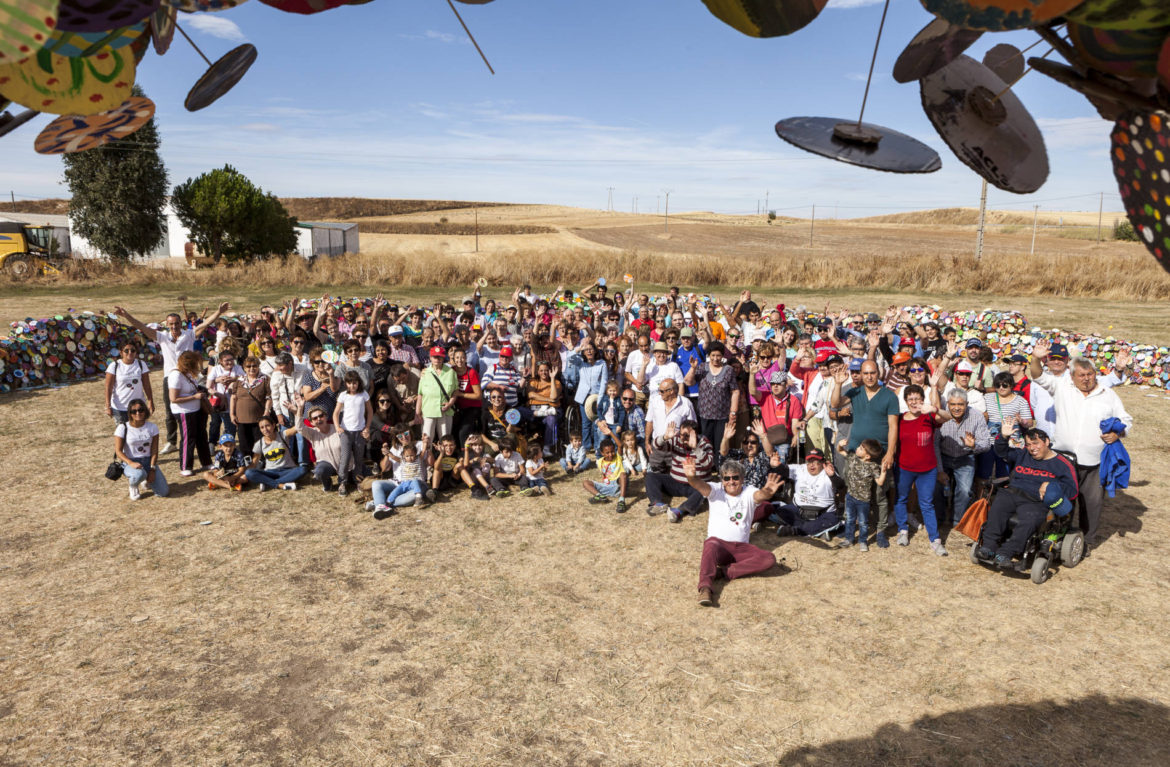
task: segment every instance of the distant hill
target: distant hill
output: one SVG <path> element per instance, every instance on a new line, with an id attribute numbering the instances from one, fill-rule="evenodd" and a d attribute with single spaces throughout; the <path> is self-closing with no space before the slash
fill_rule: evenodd
<path id="1" fill-rule="evenodd" d="M 937 209 L 850 219 L 849 222 L 864 223 L 912 224 L 929 225 L 978 225 L 979 213 L 978 208 L 944 208 Z M 987 225 L 1032 225 L 1032 215 L 1011 212 L 988 210 L 986 220 Z"/>
<path id="2" fill-rule="evenodd" d="M 510 205 L 505 203 L 429 200 L 410 200 L 342 197 L 322 197 L 318 198 L 279 198 L 292 216 L 304 221 L 325 220 L 345 220 L 364 217 L 385 216 L 476 207 L 504 207 Z"/>
<path id="3" fill-rule="evenodd" d="M 0 201 L 0 216 L 5 212 L 12 212 L 41 214 L 64 215 L 68 214 L 70 202 L 68 199 L 44 199 L 42 200 L 17 200 L 14 208 L 10 202 Z"/>

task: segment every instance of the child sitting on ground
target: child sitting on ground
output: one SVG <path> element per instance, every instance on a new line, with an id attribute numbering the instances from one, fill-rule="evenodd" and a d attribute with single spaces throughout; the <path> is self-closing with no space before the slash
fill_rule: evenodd
<path id="1" fill-rule="evenodd" d="M 617 449 L 613 439 L 606 438 L 601 442 L 598 466 L 601 472 L 600 481 L 583 480 L 582 486 L 591 496 L 588 501 L 595 504 L 607 503 L 614 497 L 618 498 L 617 513 L 626 512 L 626 501 L 627 475 L 624 469 L 621 457 L 617 455 Z"/>
<path id="2" fill-rule="evenodd" d="M 625 469 L 631 477 L 640 474 L 644 475 L 647 469 L 647 459 L 645 451 L 637 442 L 637 434 L 632 430 L 628 430 L 621 433 L 621 442 L 622 446 L 621 457 Z"/>
<path id="3" fill-rule="evenodd" d="M 491 462 L 487 455 L 485 445 L 481 434 L 473 433 L 468 436 L 465 444 L 463 457 L 457 469 L 462 480 L 471 490 L 472 499 L 488 500 L 495 491 L 492 482 L 491 471 Z"/>
<path id="4" fill-rule="evenodd" d="M 435 493 L 426 484 L 426 471 L 431 461 L 431 453 L 429 449 L 429 435 L 423 437 L 421 453 L 418 445 L 411 443 L 404 444 L 399 455 L 395 455 L 388 445 L 383 445 L 382 474 L 392 472 L 394 481 L 378 480 L 373 482 L 371 488 L 374 504 L 373 513 L 374 519 L 381 519 L 389 515 L 398 498 L 411 493 L 415 495 L 414 506 L 420 507 L 432 501 Z"/>
<path id="5" fill-rule="evenodd" d="M 531 442 L 528 451 L 528 459 L 525 463 L 526 478 L 530 487 L 538 494 L 553 495 L 552 490 L 544 476 L 545 465 L 540 445 Z"/>
<path id="6" fill-rule="evenodd" d="M 870 505 L 869 501 L 875 482 L 878 487 L 877 492 L 883 492 L 887 474 L 879 462 L 884 453 L 880 443 L 873 439 L 866 439 L 861 442 L 852 454 L 847 452 L 847 440 L 840 440 L 837 446 L 840 453 L 846 456 L 845 478 L 847 489 L 845 504 L 845 527 L 842 541 L 838 545 L 842 547 L 852 546 L 855 523 L 859 534 L 859 549 L 863 552 L 868 551 L 868 516 Z"/>
<path id="7" fill-rule="evenodd" d="M 234 436 L 225 433 L 219 440 L 220 449 L 216 451 L 211 469 L 203 473 L 203 478 L 207 480 L 209 490 L 222 489 L 233 489 L 241 492 L 247 481 L 245 473 L 249 465 L 249 459 L 237 450 Z"/>
<path id="8" fill-rule="evenodd" d="M 560 460 L 561 467 L 570 475 L 589 469 L 592 464 L 582 443 L 582 435 L 578 432 L 572 432 L 570 436 L 570 444 L 566 451 L 566 456 Z"/>
<path id="9" fill-rule="evenodd" d="M 523 458 L 516 453 L 514 440 L 510 437 L 502 437 L 499 442 L 499 452 L 493 462 L 492 474 L 494 493 L 499 497 L 507 497 L 511 492 L 510 488 L 515 485 L 520 488 L 519 494 L 527 496 L 533 493 L 525 476 L 525 470 Z"/>
<path id="10" fill-rule="evenodd" d="M 454 435 L 448 434 L 441 437 L 432 461 L 431 489 L 437 493 L 441 491 L 453 491 L 459 487 L 459 471 L 460 459 L 456 454 L 456 440 Z"/>

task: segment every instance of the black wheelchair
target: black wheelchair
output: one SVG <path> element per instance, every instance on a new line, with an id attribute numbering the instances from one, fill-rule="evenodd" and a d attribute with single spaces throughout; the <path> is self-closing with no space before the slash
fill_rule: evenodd
<path id="1" fill-rule="evenodd" d="M 1083 560 L 1085 552 L 1084 536 L 1076 523 L 1075 514 L 1071 513 L 1063 517 L 1056 517 L 1051 514 L 1035 533 L 1028 540 L 1015 571 L 1029 574 L 1033 583 L 1041 584 L 1047 581 L 1052 573 L 1052 568 L 1061 565 L 1072 568 Z M 995 567 L 994 561 L 979 556 L 983 533 L 982 527 L 979 536 L 969 549 L 969 558 L 972 563 L 988 567 Z M 992 479 L 987 494 L 989 510 L 998 492 L 1007 492 L 1009 478 Z M 1014 513 L 1008 523 L 1008 537 L 1019 521 Z"/>

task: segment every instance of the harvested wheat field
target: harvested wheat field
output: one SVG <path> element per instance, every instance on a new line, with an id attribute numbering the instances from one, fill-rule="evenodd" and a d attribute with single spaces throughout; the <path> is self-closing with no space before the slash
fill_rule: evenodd
<path id="1" fill-rule="evenodd" d="M 161 461 L 174 496 L 128 502 L 124 482 L 101 478 L 110 454 L 112 425 L 100 412 L 100 383 L 0 397 L 0 429 L 10 497 L 0 538 L 0 764 L 103 765 L 624 765 L 1165 765 L 1170 757 L 1170 662 L 1164 610 L 1170 581 L 1170 525 L 1162 511 L 1170 488 L 1164 455 L 1170 400 L 1133 387 L 1121 394 L 1139 424 L 1127 442 L 1136 465 L 1133 488 L 1106 502 L 1102 540 L 1089 559 L 1040 586 L 969 564 L 962 541 L 949 540 L 950 557 L 935 558 L 920 535 L 907 547 L 861 553 L 759 533 L 754 540 L 782 557 L 784 567 L 725 586 L 717 610 L 696 605 L 695 581 L 706 516 L 673 525 L 645 516 L 642 497 L 626 515 L 586 503 L 575 482 L 555 476 L 555 497 L 474 502 L 465 496 L 375 522 L 355 503 L 311 486 L 296 492 L 210 492 L 179 476 L 173 453 Z"/>

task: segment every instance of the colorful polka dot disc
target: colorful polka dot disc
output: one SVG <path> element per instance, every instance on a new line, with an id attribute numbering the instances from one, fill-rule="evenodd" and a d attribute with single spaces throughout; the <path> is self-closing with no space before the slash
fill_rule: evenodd
<path id="1" fill-rule="evenodd" d="M 1170 271 L 1170 181 L 1170 127 L 1166 113 L 1156 112 L 1148 114 L 1131 113 L 1116 122 L 1113 129 L 1111 154 L 1115 176 L 1127 215 L 1143 243 L 1165 269 Z"/>
<path id="2" fill-rule="evenodd" d="M 36 152 L 43 154 L 59 154 L 83 151 L 101 146 L 113 140 L 126 138 L 148 122 L 155 112 L 155 105 L 150 99 L 143 97 L 132 97 L 114 110 L 87 116 L 68 115 L 57 118 L 44 128 L 35 143 Z"/>

